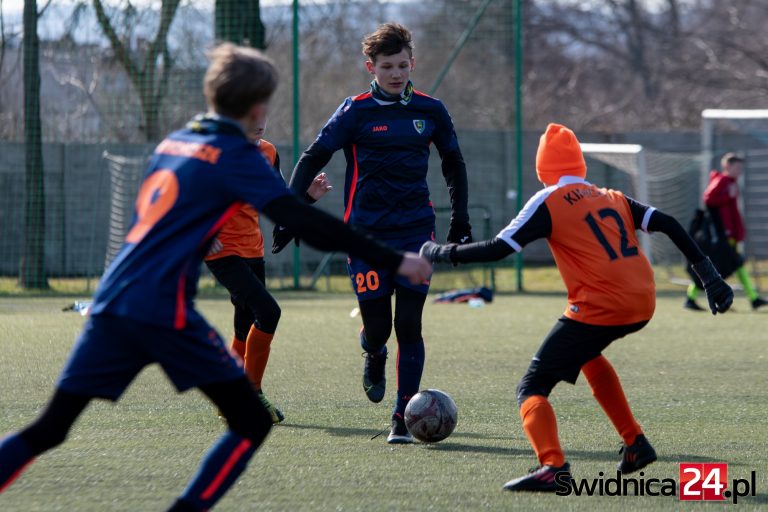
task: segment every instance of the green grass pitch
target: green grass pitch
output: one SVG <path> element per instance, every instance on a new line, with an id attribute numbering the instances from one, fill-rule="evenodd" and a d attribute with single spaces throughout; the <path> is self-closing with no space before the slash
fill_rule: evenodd
<path id="1" fill-rule="evenodd" d="M 459 408 L 459 423 L 452 437 L 436 445 L 387 446 L 384 435 L 370 439 L 388 426 L 395 381 L 394 356 L 388 362 L 388 398 L 380 404 L 368 403 L 361 388 L 362 360 L 357 338 L 361 319 L 349 317 L 355 302 L 351 294 L 281 294 L 283 314 L 265 380 L 265 392 L 286 412 L 286 424 L 278 425 L 216 510 L 326 511 L 617 510 L 719 510 L 723 504 L 683 502 L 671 497 L 585 497 L 503 493 L 500 486 L 536 464 L 522 430 L 515 403 L 515 387 L 539 343 L 564 308 L 563 293 L 503 296 L 487 307 L 472 309 L 465 305 L 426 305 L 424 319 L 427 359 L 422 385 L 451 393 Z M 768 421 L 765 416 L 768 391 L 768 312 L 752 312 L 743 296 L 736 296 L 736 311 L 719 317 L 682 310 L 682 293 L 660 296 L 655 317 L 643 331 L 616 342 L 605 352 L 618 371 L 636 415 L 659 454 L 659 461 L 645 470 L 645 478 L 678 478 L 678 462 L 729 462 L 729 478 L 747 478 L 753 469 L 757 476 L 757 496 L 740 500 L 740 511 L 768 508 Z M 41 456 L 0 498 L 0 511 L 162 511 L 183 488 L 206 450 L 224 430 L 212 407 L 197 391 L 178 396 L 156 366 L 143 371 L 117 406 L 95 401 L 80 419 L 64 445 Z M 84 318 L 60 311 L 70 298 L 0 298 L 0 433 L 16 429 L 33 419 L 46 401 Z M 576 478 L 594 479 L 602 471 L 615 476 L 619 439 L 582 379 L 574 386 L 559 384 L 551 398 L 558 417 L 561 440 Z M 231 335 L 231 305 L 225 299 L 201 300 L 198 307 L 226 338 Z"/>

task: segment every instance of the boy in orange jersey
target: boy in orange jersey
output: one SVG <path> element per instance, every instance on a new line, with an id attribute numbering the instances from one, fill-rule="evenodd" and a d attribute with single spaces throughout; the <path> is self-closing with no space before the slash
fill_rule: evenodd
<path id="1" fill-rule="evenodd" d="M 259 223 L 259 213 L 249 205 L 245 205 L 221 229 L 212 250 L 206 258 L 206 264 L 213 275 L 230 293 L 234 309 L 234 335 L 230 348 L 243 360 L 246 373 L 256 389 L 259 398 L 270 414 L 274 424 L 284 421 L 284 414 L 266 398 L 262 390 L 262 380 L 269 357 L 271 345 L 281 314 L 280 306 L 265 287 L 265 270 L 263 238 Z M 258 146 L 268 163 L 280 174 L 280 164 L 279 155 L 274 145 L 262 138 L 265 132 L 267 119 L 264 115 L 247 135 L 252 142 Z M 315 202 L 332 188 L 323 172 L 314 179 L 307 192 L 307 202 Z"/>
<path id="2" fill-rule="evenodd" d="M 541 345 L 516 391 L 524 430 L 541 464 L 529 474 L 507 482 L 503 488 L 512 491 L 538 491 L 553 492 L 571 481 L 570 467 L 559 444 L 555 414 L 547 398 L 558 381 L 575 382 L 580 372 L 585 375 L 594 396 L 624 441 L 622 459 L 617 468 L 623 473 L 635 472 L 656 460 L 656 454 L 633 415 L 614 368 L 601 353 L 612 342 L 645 326 L 652 317 L 655 306 L 655 290 L 653 272 L 637 241 L 635 230 L 664 232 L 688 259 L 703 283 L 712 313 L 725 312 L 732 303 L 733 293 L 685 230 L 675 219 L 651 207 L 638 203 L 618 191 L 600 188 L 585 181 L 586 166 L 579 143 L 572 131 L 562 125 L 550 124 L 541 138 L 536 159 L 537 176 L 545 188 L 532 197 L 516 218 L 493 239 L 466 245 L 424 243 L 420 254 L 433 262 L 465 263 L 501 260 L 536 239 L 546 238 L 568 291 L 568 307 Z"/>

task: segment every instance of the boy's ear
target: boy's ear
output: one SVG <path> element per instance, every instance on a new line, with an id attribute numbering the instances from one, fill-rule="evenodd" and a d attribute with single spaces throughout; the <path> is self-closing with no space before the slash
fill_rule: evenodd
<path id="1" fill-rule="evenodd" d="M 366 69 L 367 69 L 369 73 L 373 74 L 374 72 L 374 64 L 372 61 L 368 60 L 366 60 L 365 63 Z"/>
<path id="2" fill-rule="evenodd" d="M 410 60 L 410 70 L 413 71 L 415 67 L 415 58 L 412 57 Z"/>

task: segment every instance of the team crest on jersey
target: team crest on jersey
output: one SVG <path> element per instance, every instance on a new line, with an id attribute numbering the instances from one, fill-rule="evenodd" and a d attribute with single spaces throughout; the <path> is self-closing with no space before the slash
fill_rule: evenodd
<path id="1" fill-rule="evenodd" d="M 424 131 L 426 124 L 424 120 L 413 120 L 413 124 L 416 131 L 420 134 Z"/>

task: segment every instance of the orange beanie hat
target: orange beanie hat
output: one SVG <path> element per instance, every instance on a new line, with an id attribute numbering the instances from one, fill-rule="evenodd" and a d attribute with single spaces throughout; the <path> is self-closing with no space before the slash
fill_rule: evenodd
<path id="1" fill-rule="evenodd" d="M 585 161 L 579 143 L 573 131 L 560 124 L 550 123 L 545 132 L 541 137 L 536 156 L 536 170 L 539 181 L 548 185 L 556 184 L 562 176 L 566 175 L 584 178 L 587 170 Z"/>

